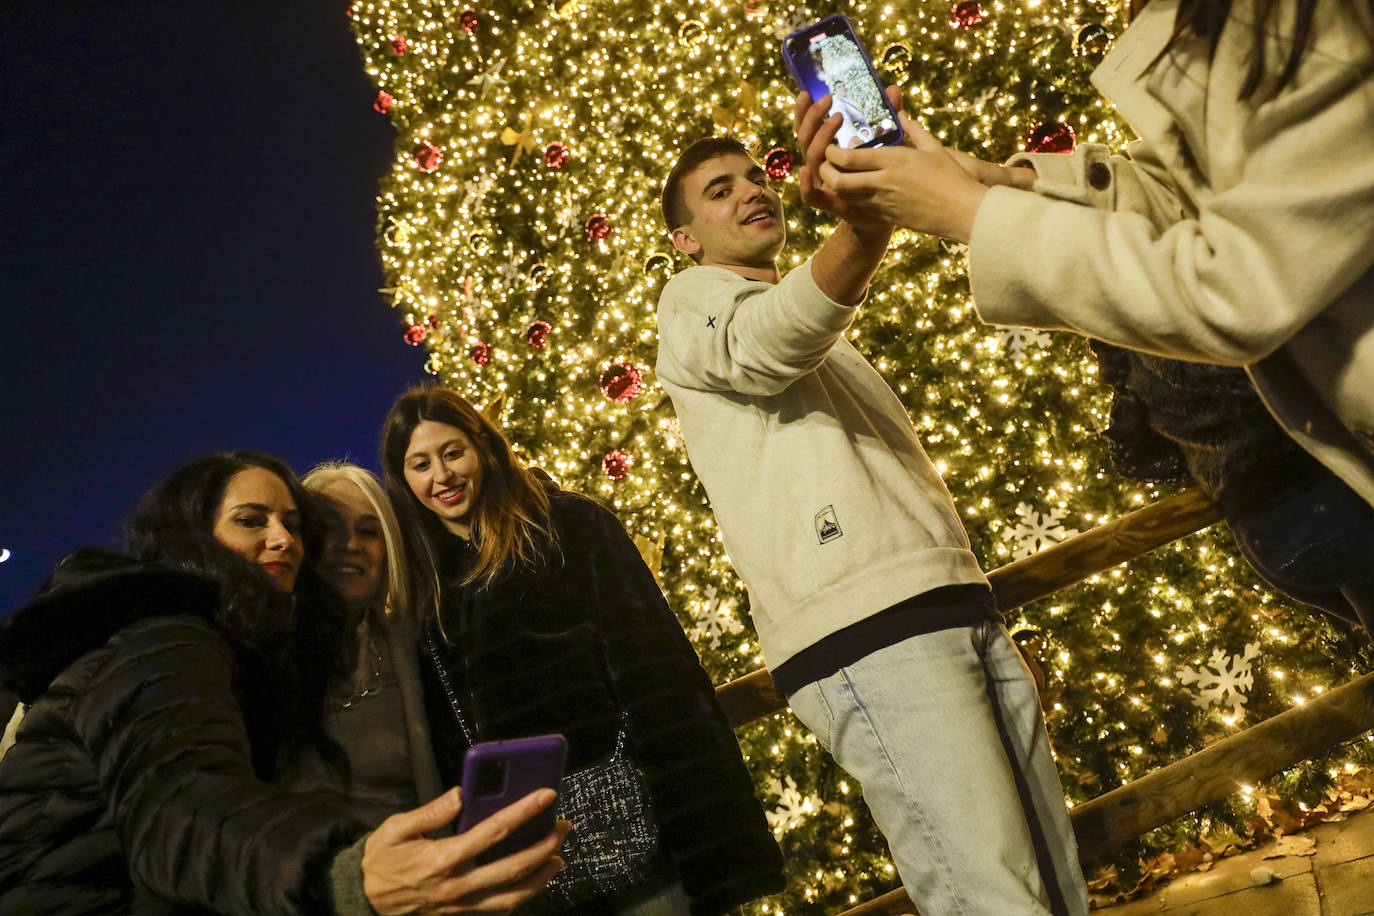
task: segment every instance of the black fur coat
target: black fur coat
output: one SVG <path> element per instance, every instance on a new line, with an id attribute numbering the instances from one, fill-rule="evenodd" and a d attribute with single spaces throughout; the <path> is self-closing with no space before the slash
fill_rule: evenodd
<path id="1" fill-rule="evenodd" d="M 593 501 L 568 492 L 552 491 L 551 514 L 559 545 L 544 562 L 503 577 L 488 588 L 460 584 L 476 553 L 465 541 L 451 536 L 441 558 L 443 640 L 430 621 L 421 653 L 444 669 L 443 684 L 432 664 L 424 664 L 432 734 L 441 772 L 450 785 L 458 782 L 469 733 L 476 742 L 561 732 L 569 741 L 569 772 L 607 758 L 622 727 L 629 740 L 631 757 L 647 776 L 660 829 L 661 845 L 690 898 L 693 913 L 718 913 L 783 887 L 782 861 L 731 730 L 715 698 L 713 685 L 626 530 L 614 515 Z M 587 901 L 583 912 L 613 912 L 623 900 Z"/>

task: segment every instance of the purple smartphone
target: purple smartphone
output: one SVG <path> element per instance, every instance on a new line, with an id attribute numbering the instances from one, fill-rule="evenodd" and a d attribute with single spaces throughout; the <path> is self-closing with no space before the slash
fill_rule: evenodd
<path id="1" fill-rule="evenodd" d="M 558 791 L 564 770 L 567 746 L 565 738 L 558 733 L 527 738 L 479 743 L 468 749 L 464 758 L 462 782 L 462 806 L 458 828 L 459 833 L 465 832 L 482 820 L 540 788 L 549 788 Z M 555 827 L 555 805 L 551 805 L 480 856 L 476 860 L 481 864 L 518 852 L 546 837 Z"/>
<path id="2" fill-rule="evenodd" d="M 835 142 L 844 147 L 869 147 L 900 144 L 905 136 L 896 112 L 883 91 L 883 86 L 851 21 L 846 16 L 835 14 L 794 32 L 782 41 L 783 57 L 797 84 L 815 100 L 827 94 L 832 96 L 830 115 L 841 113 L 845 119 L 836 135 Z"/>

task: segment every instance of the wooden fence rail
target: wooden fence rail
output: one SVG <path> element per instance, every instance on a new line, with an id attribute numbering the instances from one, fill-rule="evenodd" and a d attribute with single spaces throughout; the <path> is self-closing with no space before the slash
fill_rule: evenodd
<path id="1" fill-rule="evenodd" d="M 1094 856 L 1201 807 L 1232 796 L 1246 786 L 1374 729 L 1374 674 L 1369 674 L 1276 716 L 1073 809 L 1069 812 L 1083 859 L 1091 860 Z M 892 916 L 916 912 L 903 887 L 846 911 L 842 916 Z"/>
<path id="2" fill-rule="evenodd" d="M 999 610 L 1007 611 L 1052 593 L 1214 523 L 1220 518 L 1220 510 L 1198 489 L 1189 489 L 1092 529 L 1080 535 L 988 573 Z M 717 697 L 734 729 L 783 709 L 787 703 L 774 692 L 773 683 L 766 669 L 760 669 L 717 687 Z"/>

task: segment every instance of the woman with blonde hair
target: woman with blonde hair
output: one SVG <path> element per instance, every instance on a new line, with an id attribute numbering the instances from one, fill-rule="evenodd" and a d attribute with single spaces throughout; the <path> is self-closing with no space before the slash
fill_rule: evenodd
<path id="1" fill-rule="evenodd" d="M 343 599 L 346 610 L 342 661 L 349 674 L 333 683 L 326 699 L 325 730 L 344 749 L 349 768 L 345 780 L 316 754 L 299 759 L 284 784 L 295 792 L 323 788 L 345 792 L 360 819 L 375 825 L 389 815 L 435 798 L 442 790 L 428 736 L 416 656 L 416 617 L 410 598 L 405 550 L 396 516 L 378 480 L 364 468 L 344 462 L 326 462 L 311 470 L 301 482 L 319 496 L 324 533 L 322 553 L 315 568 Z"/>
<path id="2" fill-rule="evenodd" d="M 572 822 L 572 839 L 562 854 L 568 865 L 526 911 L 656 914 L 719 913 L 783 887 L 782 863 L 734 738 L 696 655 L 626 530 L 613 514 L 591 500 L 563 489 L 519 459 L 501 430 L 462 397 L 449 390 L 422 387 L 402 394 L 383 423 L 382 452 L 386 486 L 399 518 L 410 557 L 410 588 L 419 609 L 429 718 L 440 774 L 453 781 L 466 748 L 475 742 L 561 732 L 568 741 L 568 775 L 560 788 L 559 814 Z"/>

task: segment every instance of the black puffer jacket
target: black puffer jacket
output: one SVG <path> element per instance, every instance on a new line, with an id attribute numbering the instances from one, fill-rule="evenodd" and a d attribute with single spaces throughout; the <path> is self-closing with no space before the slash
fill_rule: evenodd
<path id="1" fill-rule="evenodd" d="M 336 853 L 362 835 L 366 828 L 322 799 L 288 795 L 255 778 L 240 700 L 235 652 L 214 621 L 218 601 L 216 584 L 192 575 L 140 566 L 114 556 L 87 554 L 63 563 L 64 582 L 0 624 L 0 681 L 30 706 L 14 745 L 0 764 L 0 913 L 138 912 L 317 913 L 329 910 L 328 866 Z"/>
<path id="2" fill-rule="evenodd" d="M 569 771 L 606 759 L 623 727 L 630 741 L 630 756 L 647 775 L 660 828 L 661 842 L 690 899 L 693 913 L 717 913 L 784 887 L 781 854 L 768 828 L 736 740 L 715 699 L 714 688 L 626 530 L 613 514 L 588 498 L 554 490 L 551 513 L 560 548 L 549 561 L 504 577 L 487 589 L 460 585 L 475 551 L 453 536 L 441 557 L 443 641 L 430 623 L 423 644 L 426 695 L 440 769 L 450 785 L 460 780 L 466 729 L 478 742 L 557 732 L 569 738 Z M 623 900 L 587 901 L 582 912 L 613 912 Z"/>

